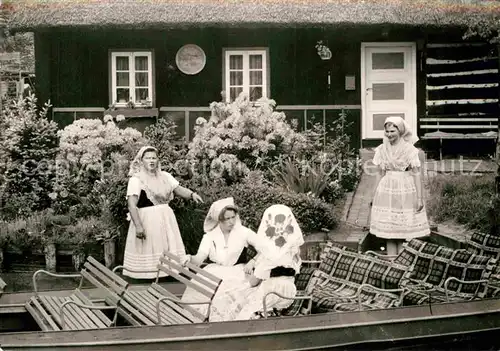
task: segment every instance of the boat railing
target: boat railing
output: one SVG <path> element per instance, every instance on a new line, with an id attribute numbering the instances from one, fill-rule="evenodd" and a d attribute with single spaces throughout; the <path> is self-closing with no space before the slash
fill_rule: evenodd
<path id="1" fill-rule="evenodd" d="M 481 284 L 485 283 L 486 284 L 486 288 L 484 289 L 487 289 L 489 281 L 489 280 L 485 279 L 481 280 L 472 280 L 468 281 L 459 279 L 455 277 L 448 277 L 445 282 L 444 285 L 446 300 L 448 303 L 450 300 L 448 287 L 449 283 L 454 281 L 459 283 L 462 284 L 477 284 L 477 287 L 474 296 L 469 299 L 472 300 L 476 298 L 479 292 L 480 287 L 481 289 Z"/>
<path id="2" fill-rule="evenodd" d="M 305 315 L 310 314 L 312 306 L 312 296 L 298 296 L 292 297 L 284 296 L 284 295 L 277 292 L 269 292 L 264 296 L 263 301 L 263 314 L 264 318 L 268 318 L 267 309 L 267 298 L 272 295 L 278 296 L 279 297 L 283 299 L 295 301 L 298 300 L 310 301 L 309 302 L 304 313 Z M 300 311 L 299 309 L 293 316 L 296 316 Z"/>

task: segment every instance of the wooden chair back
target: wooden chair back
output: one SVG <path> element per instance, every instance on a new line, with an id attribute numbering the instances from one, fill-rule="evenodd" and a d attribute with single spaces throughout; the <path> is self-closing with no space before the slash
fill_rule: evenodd
<path id="1" fill-rule="evenodd" d="M 82 281 L 86 279 L 97 287 L 104 290 L 106 294 L 106 302 L 113 305 L 118 305 L 121 297 L 127 288 L 128 286 L 128 282 L 121 278 L 91 256 L 89 256 L 81 271 Z"/>
<path id="2" fill-rule="evenodd" d="M 211 300 L 215 294 L 222 281 L 223 280 L 197 266 L 188 262 L 184 267 L 181 263 L 179 257 L 168 252 L 164 252 L 157 267 L 159 272 L 162 271 L 188 286 L 194 289 L 205 296 L 209 300 Z"/>

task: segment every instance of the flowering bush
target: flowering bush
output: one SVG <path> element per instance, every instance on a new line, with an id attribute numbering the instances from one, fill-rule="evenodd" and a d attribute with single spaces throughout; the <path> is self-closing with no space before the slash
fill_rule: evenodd
<path id="1" fill-rule="evenodd" d="M 96 181 L 106 176 L 112 176 L 127 169 L 130 161 L 139 147 L 144 143 L 141 133 L 133 128 L 119 129 L 110 115 L 106 115 L 103 121 L 96 119 L 79 119 L 59 132 L 60 138 L 60 148 L 57 157 L 57 176 L 54 183 L 54 190 L 50 195 L 53 200 L 53 206 L 59 212 L 67 213 L 74 206 L 80 206 L 80 210 L 85 207 L 85 202 Z"/>
<path id="2" fill-rule="evenodd" d="M 264 169 L 282 154 L 292 155 L 310 147 L 310 142 L 306 136 L 298 132 L 286 121 L 284 113 L 274 111 L 275 101 L 263 98 L 255 104 L 249 100 L 247 95 L 243 93 L 232 103 L 214 102 L 210 105 L 212 116 L 208 121 L 201 117 L 196 120 L 195 135 L 189 146 L 188 158 L 192 164 L 197 174 L 208 174 L 211 179 L 221 177 L 230 183 L 238 181 L 252 169 Z"/>
<path id="3" fill-rule="evenodd" d="M 40 111 L 37 106 L 37 99 L 33 94 L 28 97 L 10 101 L 6 105 L 0 124 L 0 200 L 3 200 L 2 213 L 5 217 L 23 216 L 35 210 L 40 210 L 48 207 L 50 203 L 48 195 L 52 190 L 53 165 L 59 142 L 56 123 L 49 121 L 46 117 L 50 105 L 46 103 Z"/>

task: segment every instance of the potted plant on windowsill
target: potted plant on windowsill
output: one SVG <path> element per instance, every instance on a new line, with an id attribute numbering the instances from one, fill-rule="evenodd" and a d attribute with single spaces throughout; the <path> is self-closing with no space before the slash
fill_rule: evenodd
<path id="1" fill-rule="evenodd" d="M 147 98 L 134 103 L 133 99 L 126 103 L 124 102 L 116 102 L 110 105 L 108 109 L 104 111 L 104 115 L 110 114 L 114 118 L 118 115 L 122 115 L 126 118 L 149 117 L 153 117 L 157 118 L 159 113 L 158 108 L 153 108 L 151 99 Z"/>

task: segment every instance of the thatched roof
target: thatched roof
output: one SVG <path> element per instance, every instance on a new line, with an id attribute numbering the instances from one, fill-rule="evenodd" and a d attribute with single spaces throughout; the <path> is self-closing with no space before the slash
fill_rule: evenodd
<path id="1" fill-rule="evenodd" d="M 9 24 L 13 30 L 39 30 L 58 27 L 82 27 L 159 28 L 186 26 L 324 26 L 343 24 L 396 24 L 416 26 L 432 25 L 443 26 L 465 26 L 469 20 L 487 19 L 500 13 L 500 3 L 496 1 L 482 0 L 11 0 L 4 7 L 10 13 Z"/>

